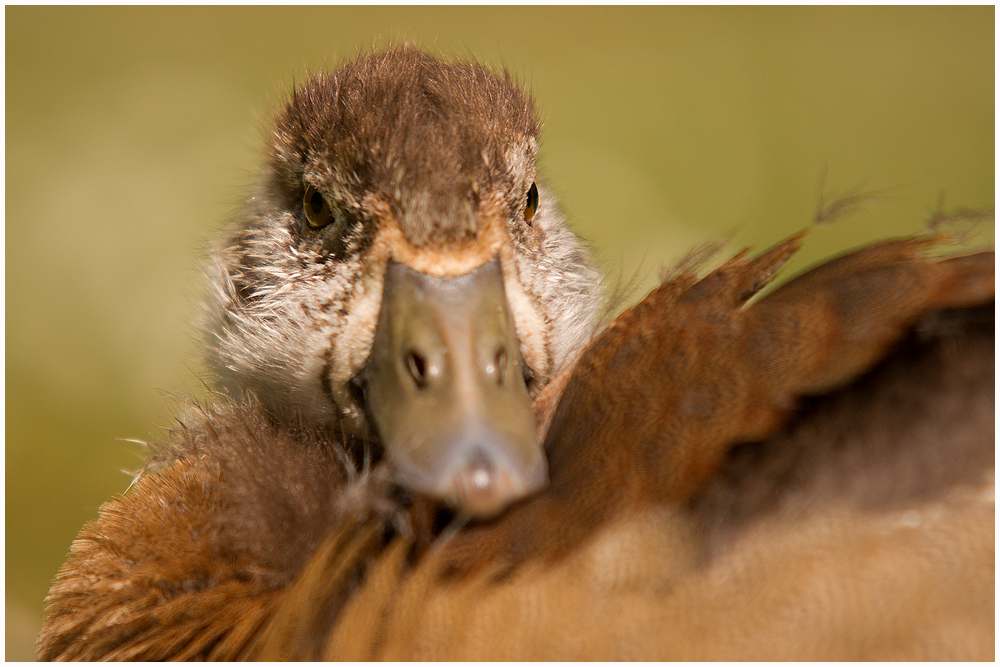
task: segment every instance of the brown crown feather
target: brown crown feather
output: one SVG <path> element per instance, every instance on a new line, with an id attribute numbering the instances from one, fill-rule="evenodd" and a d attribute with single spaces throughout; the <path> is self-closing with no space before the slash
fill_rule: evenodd
<path id="1" fill-rule="evenodd" d="M 272 165 L 292 191 L 300 192 L 303 164 L 322 164 L 345 194 L 359 204 L 370 193 L 389 203 L 404 235 L 416 246 L 439 244 L 476 235 L 475 207 L 480 191 L 511 190 L 514 184 L 509 163 L 514 158 L 527 161 L 533 158 L 539 127 L 531 98 L 503 72 L 500 76 L 476 62 L 442 62 L 412 46 L 361 57 L 331 73 L 311 78 L 297 91 L 277 120 Z M 508 155 L 511 145 L 520 148 L 522 156 Z M 513 211 L 520 202 L 512 200 L 507 203 Z"/>

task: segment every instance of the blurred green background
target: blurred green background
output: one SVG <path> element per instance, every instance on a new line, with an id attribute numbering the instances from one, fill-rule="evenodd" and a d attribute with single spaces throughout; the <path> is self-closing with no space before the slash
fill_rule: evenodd
<path id="1" fill-rule="evenodd" d="M 199 357 L 194 325 L 204 243 L 221 229 L 253 173 L 267 119 L 293 80 L 376 44 L 411 39 L 447 56 L 472 57 L 509 68 L 534 91 L 544 118 L 542 170 L 579 232 L 590 241 L 612 280 L 640 276 L 639 295 L 654 283 L 658 268 L 698 243 L 735 231 L 734 246 L 770 244 L 810 222 L 820 197 L 860 189 L 886 190 L 859 213 L 813 232 L 795 267 L 864 241 L 919 230 L 944 193 L 946 206 L 992 207 L 994 202 L 994 8 L 184 8 L 6 8 L 6 658 L 30 659 L 47 588 L 81 525 L 130 481 L 120 470 L 140 467 L 142 449 L 119 438 L 154 438 L 172 413 L 159 391 L 198 392 Z M 988 224 L 978 242 L 992 243 L 993 227 Z"/>

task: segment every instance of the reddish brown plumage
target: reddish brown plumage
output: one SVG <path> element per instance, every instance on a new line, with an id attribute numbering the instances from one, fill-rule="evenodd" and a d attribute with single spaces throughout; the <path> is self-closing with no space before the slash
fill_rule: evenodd
<path id="1" fill-rule="evenodd" d="M 563 555 L 625 506 L 688 500 L 714 472 L 731 446 L 773 436 L 801 396 L 828 391 L 852 379 L 870 367 L 921 318 L 942 308 L 967 306 L 992 299 L 993 276 L 992 252 L 936 262 L 924 256 L 935 242 L 928 238 L 901 239 L 869 246 L 819 266 L 746 307 L 745 303 L 797 248 L 801 234 L 750 260 L 742 252 L 702 279 L 685 271 L 655 290 L 638 305 L 619 316 L 583 355 L 568 382 L 545 439 L 552 477 L 549 489 L 536 501 L 516 509 L 496 525 L 469 528 L 454 540 L 451 549 L 462 555 L 458 567 L 495 559 L 516 563 L 528 557 Z"/>
<path id="2" fill-rule="evenodd" d="M 211 414 L 180 435 L 188 445 L 85 528 L 53 587 L 39 649 L 41 658 L 600 658 L 989 658 L 992 621 L 992 535 L 984 535 L 993 508 L 960 495 L 992 470 L 992 314 L 973 307 L 993 301 L 993 253 L 932 260 L 933 238 L 904 239 L 875 244 L 822 265 L 746 305 L 801 240 L 797 236 L 752 259 L 740 254 L 703 278 L 683 270 L 621 316 L 588 348 L 566 381 L 546 437 L 553 478 L 549 489 L 490 524 L 465 527 L 432 547 L 414 549 L 413 536 L 392 536 L 392 513 L 370 510 L 387 492 L 372 481 L 354 505 L 339 498 L 367 478 L 350 483 L 325 434 L 282 431 L 243 406 Z M 880 520 L 938 505 L 915 538 Z M 799 598 L 814 606 L 777 625 L 755 617 L 797 608 Z M 817 574 L 833 577 L 848 599 L 810 588 Z M 782 430 L 803 397 L 840 388 L 817 400 Z M 749 580 L 712 579 L 738 564 L 756 574 Z M 896 585 L 869 579 L 883 567 L 898 568 Z M 620 612 L 599 619 L 579 611 L 580 605 Z M 501 614 L 526 614 L 535 608 L 531 626 Z M 905 615 L 902 630 L 877 614 Z M 411 527 L 421 526 L 419 504 L 410 508 Z M 257 507 L 268 509 L 262 522 L 247 519 Z M 244 437 L 261 448 L 241 456 Z M 888 355 L 889 359 L 854 385 L 849 384 Z M 602 555 L 608 548 L 627 548 L 621 558 Z M 253 472 L 265 451 L 272 462 Z M 713 607 L 722 594 L 735 606 Z M 903 592 L 920 590 L 919 606 Z M 733 628 L 711 626 L 712 615 Z M 819 570 L 801 569 L 813 557 Z M 288 492 L 289 479 L 305 485 Z"/>

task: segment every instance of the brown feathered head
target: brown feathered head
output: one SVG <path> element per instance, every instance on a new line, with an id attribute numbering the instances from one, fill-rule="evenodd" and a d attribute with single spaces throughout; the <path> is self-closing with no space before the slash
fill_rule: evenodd
<path id="1" fill-rule="evenodd" d="M 360 57 L 332 73 L 311 78 L 298 88 L 276 119 L 266 166 L 233 231 L 217 251 L 209 311 L 210 361 L 223 387 L 237 397 L 253 393 L 277 419 L 300 419 L 380 443 L 404 484 L 446 501 L 473 516 L 487 516 L 545 484 L 546 462 L 536 437 L 530 400 L 593 334 L 600 302 L 599 277 L 582 245 L 564 225 L 551 195 L 537 184 L 536 161 L 539 125 L 530 97 L 509 77 L 474 63 L 441 62 L 413 47 Z"/>

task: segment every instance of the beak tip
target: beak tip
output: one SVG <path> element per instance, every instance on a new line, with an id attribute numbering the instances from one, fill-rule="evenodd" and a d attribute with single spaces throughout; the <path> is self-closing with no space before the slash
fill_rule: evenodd
<path id="1" fill-rule="evenodd" d="M 474 446 L 471 452 L 459 454 L 453 450 L 449 458 L 453 461 L 452 465 L 442 468 L 435 474 L 425 469 L 421 471 L 410 462 L 399 460 L 396 467 L 401 482 L 408 486 L 444 502 L 460 513 L 475 519 L 489 519 L 495 517 L 514 502 L 542 490 L 548 483 L 547 461 L 539 448 L 537 457 L 529 463 L 514 460 L 509 452 L 498 451 L 486 446 Z M 470 451 L 463 446 L 459 450 Z"/>
<path id="2" fill-rule="evenodd" d="M 447 495 L 451 500 L 451 505 L 461 512 L 477 519 L 488 519 L 497 515 L 514 502 L 540 489 L 547 480 L 543 475 L 541 484 L 535 483 L 528 485 L 525 480 L 513 477 L 505 471 L 487 473 L 481 470 L 471 471 L 463 470 L 457 472 L 450 484 L 450 491 Z"/>
<path id="3" fill-rule="evenodd" d="M 475 518 L 487 519 L 497 515 L 512 503 L 543 488 L 547 482 L 547 468 L 543 456 L 537 464 L 526 467 L 498 462 L 478 449 L 464 464 L 453 473 L 449 482 L 447 495 L 456 509 Z"/>

